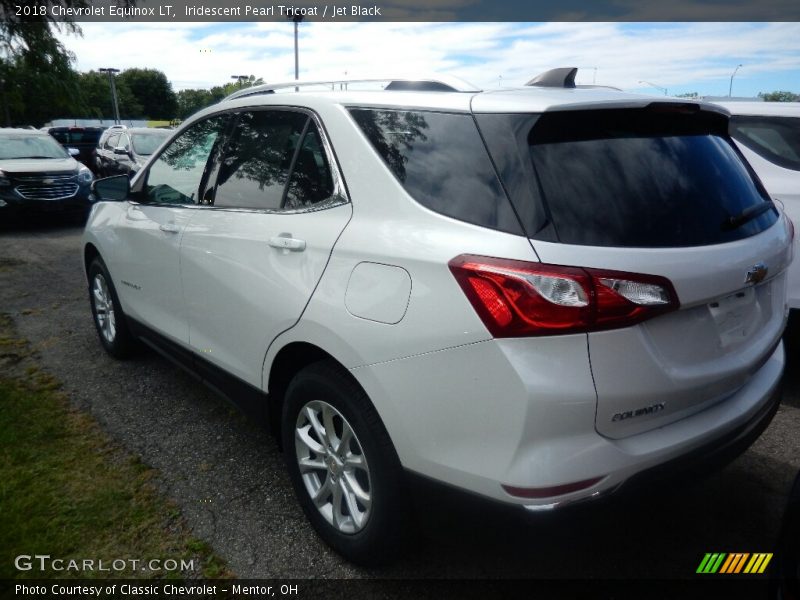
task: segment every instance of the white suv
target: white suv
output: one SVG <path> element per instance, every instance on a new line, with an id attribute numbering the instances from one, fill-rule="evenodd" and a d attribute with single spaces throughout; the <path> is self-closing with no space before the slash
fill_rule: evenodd
<path id="1" fill-rule="evenodd" d="M 716 101 L 731 113 L 730 134 L 757 173 L 769 193 L 782 204 L 787 215 L 795 222 L 800 221 L 800 102 L 776 102 Z M 800 309 L 800 261 L 792 264 L 788 273 L 788 298 L 790 309 Z"/>
<path id="2" fill-rule="evenodd" d="M 135 338 L 188 367 L 252 415 L 270 422 L 283 447 L 297 496 L 313 526 L 330 545 L 355 562 L 375 562 L 388 558 L 405 537 L 408 514 L 407 482 L 417 475 L 530 511 L 551 509 L 611 492 L 636 478 L 661 474 L 684 462 L 740 451 L 762 432 L 777 409 L 784 354 L 781 337 L 787 315 L 785 271 L 792 257 L 792 225 L 772 203 L 728 136 L 728 115 L 713 105 L 575 87 L 570 77 L 549 76 L 520 89 L 481 92 L 464 82 L 392 80 L 383 91 L 356 90 L 356 84 L 329 83 L 317 92 L 295 82 L 243 90 L 190 118 L 130 182 L 124 175 L 96 182 L 99 201 L 86 227 L 83 254 L 95 322 L 103 345 L 113 356 L 127 356 Z"/>

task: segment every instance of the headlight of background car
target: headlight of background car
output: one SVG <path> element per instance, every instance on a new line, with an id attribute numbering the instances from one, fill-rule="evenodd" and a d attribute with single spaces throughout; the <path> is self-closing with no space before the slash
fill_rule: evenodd
<path id="1" fill-rule="evenodd" d="M 85 166 L 81 166 L 78 173 L 78 181 L 83 184 L 91 183 L 94 177 L 91 171 Z"/>

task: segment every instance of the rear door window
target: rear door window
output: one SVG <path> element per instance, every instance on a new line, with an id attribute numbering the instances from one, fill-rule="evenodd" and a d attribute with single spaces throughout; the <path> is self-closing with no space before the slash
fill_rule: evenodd
<path id="1" fill-rule="evenodd" d="M 531 201 L 541 202 L 557 241 L 571 244 L 618 247 L 682 247 L 718 244 L 752 236 L 771 226 L 777 220 L 777 211 L 770 205 L 759 215 L 735 227 L 730 227 L 730 220 L 749 208 L 770 200 L 727 136 L 727 118 L 716 113 L 664 105 L 645 109 L 568 111 L 531 115 L 526 135 L 517 137 L 521 154 L 527 154 L 534 173 L 529 181 Z M 519 120 L 519 115 L 508 115 L 508 119 Z"/>
<path id="2" fill-rule="evenodd" d="M 765 159 L 783 168 L 800 171 L 800 118 L 790 117 L 732 116 L 730 126 L 730 130 L 732 137 Z"/>
<path id="3" fill-rule="evenodd" d="M 291 166 L 299 141 L 309 118 L 304 112 L 265 110 L 242 113 L 239 118 L 234 132 L 226 148 L 224 157 L 218 171 L 213 206 L 273 210 L 281 208 Z"/>

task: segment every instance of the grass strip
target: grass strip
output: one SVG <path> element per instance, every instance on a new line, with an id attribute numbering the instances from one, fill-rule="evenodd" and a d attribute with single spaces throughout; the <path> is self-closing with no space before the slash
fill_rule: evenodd
<path id="1" fill-rule="evenodd" d="M 0 579 L 27 578 L 164 578 L 218 578 L 232 575 L 208 545 L 192 536 L 176 505 L 159 493 L 153 482 L 158 473 L 117 446 L 90 416 L 72 407 L 57 381 L 39 370 L 26 342 L 12 336 L 10 319 L 0 316 L 0 409 Z M 95 561 L 93 570 L 38 570 L 38 563 L 31 570 L 18 570 L 14 564 L 16 556 L 37 554 L 65 560 L 56 567 L 68 567 L 70 559 Z M 153 560 L 192 561 L 192 567 L 184 570 L 151 570 L 145 561 Z M 128 563 L 124 570 L 98 571 L 99 559 L 109 568 L 115 560 Z M 131 559 L 143 561 L 134 568 Z"/>

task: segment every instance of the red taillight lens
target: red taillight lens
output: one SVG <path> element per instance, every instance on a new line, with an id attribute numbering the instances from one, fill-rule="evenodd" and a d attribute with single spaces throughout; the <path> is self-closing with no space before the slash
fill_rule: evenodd
<path id="1" fill-rule="evenodd" d="M 462 255 L 450 261 L 449 267 L 469 300 L 484 323 L 494 337 L 523 337 L 594 331 L 628 326 L 677 308 L 679 304 L 673 287 L 668 279 L 657 276 L 546 264 L 468 255 Z"/>

